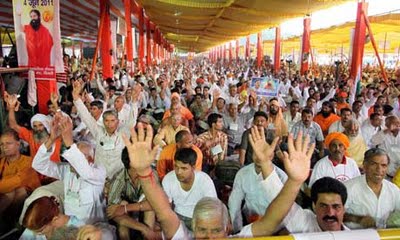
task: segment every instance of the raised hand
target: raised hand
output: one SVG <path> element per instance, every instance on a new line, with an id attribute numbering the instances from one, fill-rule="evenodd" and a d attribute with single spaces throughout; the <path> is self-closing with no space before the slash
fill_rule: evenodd
<path id="1" fill-rule="evenodd" d="M 13 94 L 11 95 L 6 92 L 4 94 L 4 100 L 5 100 L 7 104 L 7 108 L 10 109 L 15 109 L 17 107 L 18 103 L 18 99 L 17 95 Z M 17 111 L 16 109 L 15 111 Z"/>
<path id="2" fill-rule="evenodd" d="M 73 127 L 71 119 L 67 116 L 61 116 L 60 119 L 60 123 L 59 123 L 61 131 L 61 135 L 64 143 L 67 147 L 72 145 L 73 143 L 73 132 L 72 134 Z"/>
<path id="3" fill-rule="evenodd" d="M 132 100 L 135 102 L 139 101 L 140 97 L 140 93 L 141 93 L 143 89 L 141 85 L 140 84 L 136 84 L 132 89 Z"/>
<path id="4" fill-rule="evenodd" d="M 81 81 L 77 80 L 75 82 L 74 80 L 73 87 L 73 92 L 72 90 L 73 99 L 76 100 L 80 98 L 80 94 L 82 91 L 83 86 L 82 85 Z"/>
<path id="5" fill-rule="evenodd" d="M 136 132 L 135 127 L 131 128 L 131 140 L 125 135 L 122 136 L 124 142 L 127 148 L 130 160 L 130 167 L 134 168 L 137 171 L 138 175 L 144 176 L 149 174 L 150 171 L 152 171 L 150 166 L 154 160 L 158 149 L 158 145 L 152 148 L 153 130 L 151 126 L 147 124 L 146 130 L 146 134 L 144 128 L 143 123 L 137 123 L 138 132 Z"/>
<path id="6" fill-rule="evenodd" d="M 50 99 L 53 105 L 58 105 L 58 103 L 59 97 L 57 93 L 53 92 L 52 92 L 50 96 Z"/>
<path id="7" fill-rule="evenodd" d="M 50 139 L 53 141 L 59 137 L 61 133 L 60 125 L 60 121 L 62 117 L 62 116 L 61 112 L 58 112 L 54 115 L 53 120 L 51 123 L 50 130 Z"/>
<path id="8" fill-rule="evenodd" d="M 284 156 L 283 160 L 286 172 L 288 176 L 292 181 L 303 182 L 306 180 L 309 175 L 310 166 L 310 162 L 315 146 L 315 142 L 309 147 L 310 138 L 308 134 L 304 140 L 303 139 L 301 130 L 298 135 L 296 140 L 294 141 L 292 133 L 288 136 L 288 153 L 284 151 Z"/>
<path id="9" fill-rule="evenodd" d="M 249 137 L 249 141 L 253 149 L 253 151 L 256 157 L 255 162 L 259 164 L 259 165 L 271 162 L 273 160 L 275 149 L 278 143 L 280 137 L 276 137 L 271 144 L 271 145 L 266 142 L 264 131 L 264 127 L 260 132 L 255 125 L 251 129 L 251 133 Z"/>

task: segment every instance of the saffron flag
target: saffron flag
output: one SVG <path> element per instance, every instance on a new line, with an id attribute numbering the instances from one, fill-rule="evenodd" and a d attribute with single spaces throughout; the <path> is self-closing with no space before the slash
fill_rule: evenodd
<path id="1" fill-rule="evenodd" d="M 13 0 L 13 11 L 15 27 L 15 33 L 17 46 L 18 62 L 19 67 L 29 67 L 34 71 L 37 84 L 37 93 L 38 97 L 39 111 L 43 113 L 47 113 L 47 107 L 46 103 L 49 99 L 51 93 L 56 91 L 56 72 L 60 73 L 64 72 L 61 44 L 61 39 L 59 13 L 59 0 L 36 0 L 32 1 L 20 0 Z"/>

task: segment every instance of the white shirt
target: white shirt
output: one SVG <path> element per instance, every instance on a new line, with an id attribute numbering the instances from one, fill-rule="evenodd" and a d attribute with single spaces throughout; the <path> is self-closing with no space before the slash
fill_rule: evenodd
<path id="1" fill-rule="evenodd" d="M 279 193 L 283 186 L 283 185 L 276 171 L 274 170 L 267 178 L 261 181 L 261 184 L 269 197 L 270 197 L 269 201 L 272 202 L 272 201 Z M 190 231 L 188 231 L 184 224 L 183 225 L 182 221 L 179 227 L 172 238 L 174 240 L 190 239 L 194 239 Z M 252 224 L 249 224 L 242 228 L 242 229 L 239 234 L 229 237 L 245 238 L 249 238 L 253 237 L 252 228 Z"/>
<path id="2" fill-rule="evenodd" d="M 287 216 L 284 218 L 283 223 L 286 227 L 289 232 L 294 233 L 320 232 L 323 232 L 319 225 L 317 221 L 316 216 L 312 211 L 307 209 L 302 209 L 298 204 L 294 203 Z M 275 199 L 276 197 L 283 188 L 283 184 L 274 170 L 268 178 L 269 178 L 267 192 L 268 190 L 267 196 L 272 199 Z M 344 230 L 350 230 L 346 226 L 342 225 Z"/>
<path id="3" fill-rule="evenodd" d="M 239 105 L 241 102 L 239 98 L 239 95 L 237 94 L 234 96 L 233 97 L 229 94 L 230 95 L 227 95 L 225 99 L 226 101 L 226 106 L 229 106 L 227 105 L 232 103 L 236 105 Z"/>
<path id="4" fill-rule="evenodd" d="M 118 113 L 118 117 L 120 124 L 128 124 L 128 122 L 130 118 L 130 114 L 132 113 L 130 105 L 129 105 L 125 103 L 122 108 Z M 136 120 L 133 124 L 134 124 L 133 126 L 137 125 L 136 124 Z M 134 118 L 135 119 L 137 118 L 137 114 L 136 114 Z"/>
<path id="5" fill-rule="evenodd" d="M 172 238 L 170 239 L 173 240 L 183 240 L 194 239 L 193 233 L 188 230 L 183 222 L 181 220 L 179 227 Z M 244 226 L 243 229 L 238 234 L 234 235 L 228 236 L 228 238 L 232 237 L 233 238 L 251 238 L 253 237 L 251 224 Z M 164 235 L 163 234 L 163 239 L 165 239 Z"/>
<path id="6" fill-rule="evenodd" d="M 242 201 L 245 200 L 245 204 L 243 208 L 244 213 L 246 217 L 254 215 L 263 216 L 265 213 L 266 209 L 271 203 L 270 199 L 266 196 L 266 192 L 262 184 L 263 178 L 261 173 L 257 174 L 255 170 L 255 164 L 251 163 L 238 171 L 235 178 L 232 191 L 230 195 L 228 204 L 230 216 L 231 217 L 234 230 L 235 233 L 241 230 L 243 225 L 242 214 Z M 285 172 L 275 166 L 274 168 L 282 182 L 286 182 L 287 176 Z"/>
<path id="7" fill-rule="evenodd" d="M 301 113 L 297 112 L 296 113 L 294 118 L 292 118 L 290 111 L 287 111 L 283 113 L 283 117 L 288 127 L 288 130 L 290 133 L 295 123 L 298 123 L 296 122 L 301 121 Z"/>
<path id="8" fill-rule="evenodd" d="M 338 121 L 333 122 L 329 128 L 328 133 L 337 132 L 343 132 L 344 130 L 344 128 L 342 124 L 341 120 L 336 120 Z"/>
<path id="9" fill-rule="evenodd" d="M 79 219 L 84 221 L 89 224 L 98 221 L 106 220 L 104 212 L 106 206 L 102 195 L 106 177 L 106 171 L 103 166 L 89 163 L 81 151 L 77 147 L 75 143 L 61 155 L 70 163 L 68 164 L 61 163 L 57 164 L 49 160 L 54 150 L 54 146 L 51 151 L 47 151 L 46 147 L 43 143 L 38 150 L 32 163 L 32 167 L 41 174 L 64 181 L 64 211 L 66 215 L 75 216 Z M 71 171 L 71 166 L 77 173 Z"/>
<path id="10" fill-rule="evenodd" d="M 314 183 L 314 182 L 323 177 L 331 177 L 336 179 L 342 182 L 344 182 L 355 177 L 360 176 L 360 172 L 356 162 L 353 159 L 346 157 L 346 164 L 341 163 L 334 166 L 332 162 L 329 158 L 329 156 L 325 156 L 325 157 L 319 160 L 315 165 L 312 172 L 309 183 L 310 188 Z"/>
<path id="11" fill-rule="evenodd" d="M 381 126 L 375 127 L 371 125 L 370 120 L 371 119 L 366 119 L 362 125 L 360 131 L 366 143 L 368 148 L 370 148 L 374 147 L 372 143 L 371 142 L 372 136 L 374 135 L 381 130 Z"/>
<path id="12" fill-rule="evenodd" d="M 362 216 L 369 216 L 373 217 L 376 223 L 376 227 L 382 229 L 386 228 L 386 222 L 392 212 L 400 209 L 400 189 L 396 185 L 384 179 L 382 180 L 382 187 L 378 198 L 376 195 L 368 185 L 366 181 L 366 176 L 362 175 L 345 182 L 348 194 L 346 205 L 346 212 L 352 214 Z M 353 229 L 363 228 L 362 226 L 356 223 L 346 223 L 346 225 Z"/>
<path id="13" fill-rule="evenodd" d="M 334 88 L 332 88 L 328 94 L 327 96 L 326 96 L 321 100 L 316 103 L 317 110 L 318 112 L 321 111 L 322 105 L 324 102 L 328 101 L 333 98 L 336 92 L 336 89 Z"/>
<path id="14" fill-rule="evenodd" d="M 194 180 L 191 189 L 188 191 L 183 190 L 179 181 L 176 176 L 175 171 L 170 171 L 164 178 L 162 182 L 163 188 L 169 199 L 169 201 L 174 203 L 175 207 L 174 211 L 180 215 L 190 218 L 192 218 L 193 214 L 194 208 L 198 201 L 205 197 L 212 197 L 217 198 L 217 196 L 214 184 L 210 177 L 206 173 L 199 171 L 194 171 Z"/>
<path id="15" fill-rule="evenodd" d="M 289 91 L 289 89 L 291 86 L 290 80 L 289 82 L 288 80 L 285 84 L 283 81 L 281 83 L 280 81 L 279 88 L 278 92 L 282 94 L 283 95 L 288 95 Z"/>
<path id="16" fill-rule="evenodd" d="M 381 130 L 372 137 L 371 141 L 371 145 L 376 146 L 378 146 L 386 151 L 390 159 L 388 170 L 387 174 L 393 177 L 396 173 L 397 170 L 400 166 L 400 133 L 396 136 L 394 136 L 391 132 L 389 133 L 384 133 L 384 130 Z"/>
<path id="17" fill-rule="evenodd" d="M 96 146 L 96 142 L 94 137 L 93 136 L 90 132 L 89 127 L 88 129 L 84 122 L 80 122 L 80 123 L 73 131 L 74 140 L 85 141 L 89 142 L 91 144 L 95 147 Z M 98 126 L 104 127 L 104 124 L 102 114 L 96 122 Z M 81 130 L 85 132 L 83 136 L 80 135 Z"/>
<path id="18" fill-rule="evenodd" d="M 361 112 L 359 116 L 357 116 L 353 111 L 352 115 L 353 119 L 357 120 L 359 124 L 359 126 L 363 126 L 362 125 L 367 118 L 368 120 L 368 116 L 364 116 Z"/>
<path id="19" fill-rule="evenodd" d="M 107 178 L 112 179 L 112 177 L 124 167 L 121 159 L 121 155 L 122 151 L 125 146 L 122 139 L 122 132 L 129 136 L 129 127 L 134 126 L 133 114 L 131 114 L 131 119 L 128 124 L 125 124 L 113 133 L 115 134 L 109 135 L 103 126 L 97 125 L 96 121 L 90 114 L 87 108 L 83 103 L 81 99 L 73 102 L 82 120 L 89 129 L 95 139 L 96 144 L 95 155 L 95 162 L 102 165 L 106 168 L 107 174 Z"/>

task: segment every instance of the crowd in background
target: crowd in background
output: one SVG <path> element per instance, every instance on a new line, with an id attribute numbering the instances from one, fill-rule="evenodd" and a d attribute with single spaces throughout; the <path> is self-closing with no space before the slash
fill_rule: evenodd
<path id="1" fill-rule="evenodd" d="M 338 67 L 313 65 L 304 75 L 282 60 L 281 70 L 274 72 L 272 63 L 264 61 L 261 67 L 256 67 L 253 60 L 218 61 L 213 63 L 208 58 L 174 59 L 146 67 L 144 73 L 137 69 L 131 73 L 118 64 L 113 67 L 114 77 L 104 79 L 98 63 L 91 80 L 91 61 L 65 55 L 65 73 L 59 75 L 58 92 L 53 92 L 47 104 L 49 112 L 29 114 L 26 97 L 15 90 L 16 81 L 6 81 L 6 91 L 3 98 L 7 125 L 0 136 L 0 232 L 9 236 L 17 232 L 21 239 L 155 239 L 161 238 L 186 239 L 193 237 L 225 237 L 231 234 L 241 237 L 263 236 L 304 232 L 397 227 L 400 223 L 400 69 L 387 69 L 387 82 L 377 66 L 364 65 L 360 84 L 349 78 L 349 70 L 344 63 Z M 264 97 L 256 78 L 276 79 L 276 95 Z"/>

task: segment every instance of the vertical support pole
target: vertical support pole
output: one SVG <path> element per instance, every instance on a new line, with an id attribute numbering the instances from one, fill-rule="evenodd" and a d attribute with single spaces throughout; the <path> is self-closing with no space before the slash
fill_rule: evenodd
<path id="1" fill-rule="evenodd" d="M 257 66 L 258 68 L 261 67 L 262 57 L 263 56 L 262 49 L 262 32 L 258 32 L 257 35 Z"/>
<path id="2" fill-rule="evenodd" d="M 374 38 L 373 32 L 372 31 L 371 26 L 367 17 L 368 16 L 363 14 L 365 14 L 363 11 L 362 15 L 364 15 L 364 17 L 365 25 L 367 26 L 369 34 L 371 41 L 372 44 L 375 52 L 376 57 L 377 57 L 381 72 L 383 77 L 386 83 L 388 80 L 386 72 L 384 68 L 384 66 L 379 55 L 379 54 L 376 42 Z"/>
<path id="3" fill-rule="evenodd" d="M 103 77 L 106 78 L 111 78 L 113 77 L 112 66 L 112 53 L 111 32 L 110 11 L 109 1 L 107 0 L 101 0 L 100 3 L 100 7 L 104 9 L 104 22 L 102 28 L 103 28 L 102 32 L 101 41 L 101 49 L 102 69 Z"/>
<path id="4" fill-rule="evenodd" d="M 145 69 L 144 66 L 144 28 L 144 16 L 143 7 L 140 6 L 138 16 L 139 14 L 139 52 L 138 56 L 139 60 L 139 68 L 141 71 L 143 73 Z"/>
<path id="5" fill-rule="evenodd" d="M 132 72 L 133 68 L 132 69 L 133 61 L 133 49 L 132 32 L 131 13 L 131 0 L 124 0 L 125 21 L 126 25 L 126 48 L 125 46 L 126 52 L 127 67 L 128 73 L 131 72 Z"/>
<path id="6" fill-rule="evenodd" d="M 276 27 L 275 32 L 275 41 L 274 58 L 274 70 L 275 74 L 279 72 L 280 68 L 280 64 L 281 40 L 281 34 L 280 27 Z"/>
<path id="7" fill-rule="evenodd" d="M 145 21 L 146 21 L 146 42 L 147 40 L 146 47 L 146 65 L 149 66 L 151 65 L 151 28 L 150 19 L 147 17 Z"/>
<path id="8" fill-rule="evenodd" d="M 246 38 L 245 53 L 245 59 L 248 60 L 250 59 L 250 36 L 247 36 Z"/>
<path id="9" fill-rule="evenodd" d="M 232 55 L 232 41 L 230 41 L 229 44 L 229 63 L 233 62 L 232 61 L 233 56 Z"/>
<path id="10" fill-rule="evenodd" d="M 302 43 L 301 62 L 301 66 L 300 71 L 301 75 L 304 75 L 309 68 L 309 64 L 310 48 L 310 44 L 311 24 L 311 18 L 308 16 L 306 16 L 303 21 L 303 32 Z"/>
<path id="11" fill-rule="evenodd" d="M 367 3 L 363 2 L 359 2 L 358 4 L 356 22 L 353 39 L 352 50 L 350 74 L 350 78 L 355 82 L 356 78 L 361 76 L 362 64 L 364 49 L 365 40 L 366 34 L 366 26 L 363 11 L 366 15 L 367 13 L 367 7 L 368 7 Z"/>
<path id="12" fill-rule="evenodd" d="M 93 58 L 91 72 L 90 76 L 90 80 L 92 80 L 94 79 L 94 75 L 97 62 L 98 53 L 99 51 L 102 34 L 104 22 L 105 14 L 105 8 L 100 8 L 100 21 L 98 30 L 98 34 L 96 44 L 96 46 Z M 65 54 L 65 44 L 63 44 L 63 51 Z"/>
<path id="13" fill-rule="evenodd" d="M 239 39 L 236 39 L 235 49 L 236 55 L 236 60 L 238 63 L 239 59 L 239 48 L 240 50 L 239 43 Z"/>

